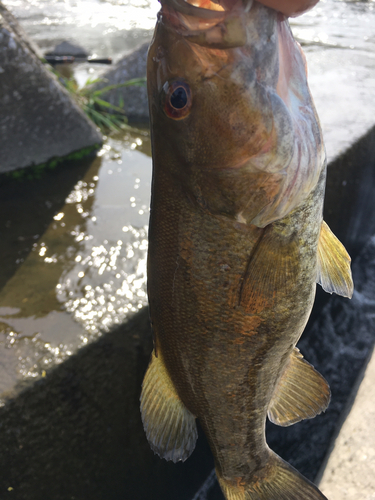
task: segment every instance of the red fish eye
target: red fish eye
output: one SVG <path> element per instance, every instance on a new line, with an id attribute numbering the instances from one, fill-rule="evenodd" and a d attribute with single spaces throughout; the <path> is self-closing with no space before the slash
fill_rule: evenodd
<path id="1" fill-rule="evenodd" d="M 168 90 L 166 94 L 165 104 L 164 109 L 167 116 L 176 120 L 181 119 L 187 116 L 190 112 L 192 103 L 191 92 L 189 85 L 185 82 L 181 81 L 177 81 L 170 84 Z"/>

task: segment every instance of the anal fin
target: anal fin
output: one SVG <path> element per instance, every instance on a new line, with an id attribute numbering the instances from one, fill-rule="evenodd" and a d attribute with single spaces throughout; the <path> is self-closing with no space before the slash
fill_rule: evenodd
<path id="1" fill-rule="evenodd" d="M 328 384 L 321 374 L 314 369 L 314 367 L 304 360 L 298 349 L 296 347 L 291 355 L 288 363 L 284 372 L 280 377 L 268 410 L 268 416 L 271 422 L 281 426 L 288 426 L 298 422 L 304 419 L 313 418 L 327 408 L 330 400 L 330 390 Z"/>
<path id="2" fill-rule="evenodd" d="M 156 357 L 153 352 L 151 361 L 144 378 L 140 400 L 141 404 L 141 416 L 146 435 L 152 450 L 161 457 L 176 462 L 186 460 L 194 450 L 197 438 L 197 429 L 194 415 L 186 408 L 177 394 L 172 381 L 166 369 L 160 354 Z"/>
<path id="3" fill-rule="evenodd" d="M 318 246 L 318 274 L 317 281 L 327 293 L 334 293 L 346 297 L 351 298 L 353 294 L 353 284 L 350 266 L 351 259 L 343 245 L 332 232 L 324 220 L 322 223 Z"/>

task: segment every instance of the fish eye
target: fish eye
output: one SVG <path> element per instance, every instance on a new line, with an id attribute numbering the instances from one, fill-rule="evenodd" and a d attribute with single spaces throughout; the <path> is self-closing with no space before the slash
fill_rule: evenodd
<path id="1" fill-rule="evenodd" d="M 178 109 L 182 109 L 187 105 L 188 99 L 187 93 L 184 87 L 181 86 L 176 88 L 173 92 L 170 97 L 170 103 L 173 108 Z"/>
<path id="2" fill-rule="evenodd" d="M 192 100 L 190 86 L 186 82 L 182 81 L 175 81 L 170 84 L 167 90 L 164 108 L 167 116 L 176 120 L 182 119 L 186 117 L 190 112 L 192 104 Z"/>

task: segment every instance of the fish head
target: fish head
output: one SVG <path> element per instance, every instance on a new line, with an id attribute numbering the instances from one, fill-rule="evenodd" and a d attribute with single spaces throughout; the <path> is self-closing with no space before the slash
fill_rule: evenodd
<path id="1" fill-rule="evenodd" d="M 252 0 L 221 0 L 220 4 L 207 0 L 199 0 L 199 5 L 190 4 L 182 0 L 163 0 L 154 37 L 148 53 L 148 90 L 153 146 L 154 168 L 168 172 L 180 182 L 188 196 L 211 213 L 226 216 L 242 223 L 250 223 L 262 227 L 285 216 L 305 199 L 316 184 L 323 166 L 325 154 L 319 123 L 307 84 L 305 59 L 299 45 L 294 41 L 286 17 Z"/>

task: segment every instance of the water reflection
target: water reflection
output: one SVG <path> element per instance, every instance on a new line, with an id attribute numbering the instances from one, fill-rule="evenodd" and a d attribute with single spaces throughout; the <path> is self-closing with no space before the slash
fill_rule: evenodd
<path id="1" fill-rule="evenodd" d="M 122 240 L 118 240 L 115 246 L 105 239 L 101 245 L 93 245 L 90 250 L 86 245 L 83 255 L 79 254 L 75 257 L 76 264 L 72 270 L 64 272 L 57 287 L 57 296 L 67 311 L 71 313 L 76 321 L 81 323 L 87 332 L 80 337 L 85 344 L 93 335 L 112 326 L 124 321 L 129 312 L 135 312 L 146 304 L 146 294 L 145 290 L 146 276 L 147 226 L 138 229 L 128 225 L 123 228 L 126 232 Z"/>
<path id="2" fill-rule="evenodd" d="M 129 316 L 146 304 L 146 262 L 151 166 L 149 138 L 146 132 L 122 134 L 109 138 L 95 161 L 82 179 L 77 182 L 67 197 L 65 205 L 56 213 L 44 234 L 35 242 L 29 255 L 0 292 L 0 332 L 4 333 L 0 345 L 0 393 L 6 394 L 16 380 L 41 376 L 49 367 L 61 362 L 81 347 L 96 338 L 116 324 L 124 322 Z"/>
<path id="3" fill-rule="evenodd" d="M 83 0 L 79 2 L 71 0 L 6 0 L 5 4 L 17 15 L 26 30 L 41 47 L 51 47 L 54 41 L 69 40 L 76 40 L 88 50 L 101 55 L 114 57 L 140 44 L 142 39 L 150 37 L 155 24 L 156 14 L 160 6 L 157 0 Z M 312 10 L 291 22 L 295 36 L 304 44 L 322 44 L 328 46 L 342 46 L 365 50 L 369 52 L 373 51 L 375 42 L 375 4 L 374 0 L 364 1 L 320 0 L 319 4 Z"/>
<path id="4" fill-rule="evenodd" d="M 375 44 L 375 5 L 373 1 L 367 2 L 352 2 L 329 0 L 321 0 L 315 8 L 304 15 L 295 19 L 291 19 L 291 24 L 294 35 L 304 47 L 307 52 L 313 47 L 338 48 L 354 50 L 360 50 L 370 54 L 374 54 Z"/>
<path id="5" fill-rule="evenodd" d="M 89 52 L 111 57 L 118 53 L 131 49 L 144 39 L 150 37 L 155 24 L 156 14 L 158 9 L 157 2 L 153 0 L 112 0 L 107 1 L 93 0 L 82 0 L 78 1 L 70 0 L 6 0 L 5 4 L 21 21 L 27 32 L 42 49 L 53 49 L 54 43 L 66 40 L 78 42 Z"/>

